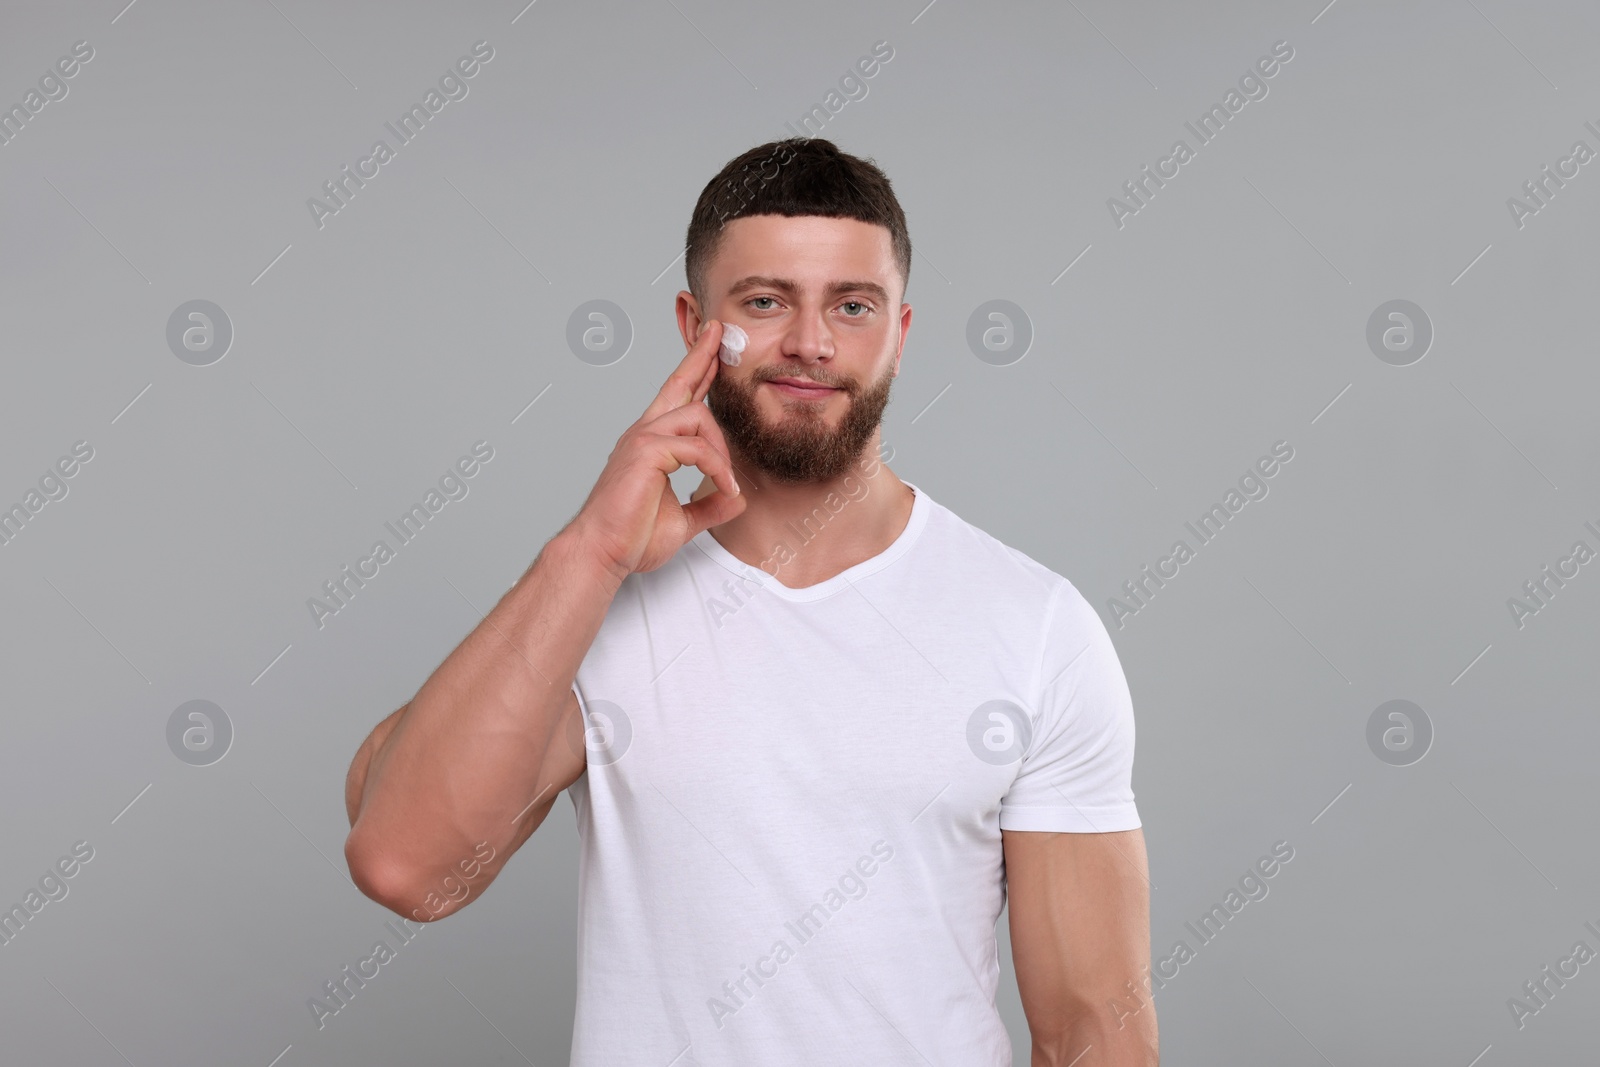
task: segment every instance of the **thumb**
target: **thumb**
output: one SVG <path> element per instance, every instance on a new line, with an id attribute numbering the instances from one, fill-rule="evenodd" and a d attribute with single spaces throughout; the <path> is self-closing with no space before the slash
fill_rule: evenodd
<path id="1" fill-rule="evenodd" d="M 690 539 L 705 530 L 731 520 L 744 510 L 748 502 L 745 492 L 730 496 L 719 489 L 681 506 L 688 525 Z"/>

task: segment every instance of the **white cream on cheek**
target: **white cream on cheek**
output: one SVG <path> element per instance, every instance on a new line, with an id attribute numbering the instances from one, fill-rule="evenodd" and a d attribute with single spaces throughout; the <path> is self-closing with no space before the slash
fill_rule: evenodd
<path id="1" fill-rule="evenodd" d="M 738 366 L 741 360 L 741 356 L 748 343 L 748 338 L 746 334 L 739 326 L 729 323 L 724 323 L 719 352 L 719 359 L 728 366 Z"/>

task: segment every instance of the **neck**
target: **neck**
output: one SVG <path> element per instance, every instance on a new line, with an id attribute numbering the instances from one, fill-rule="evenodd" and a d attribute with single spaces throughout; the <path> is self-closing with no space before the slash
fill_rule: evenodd
<path id="1" fill-rule="evenodd" d="M 711 536 L 735 557 L 774 576 L 785 585 L 796 588 L 817 584 L 884 551 L 903 532 L 909 519 L 914 494 L 878 457 L 880 453 L 876 435 L 855 464 L 837 477 L 819 482 L 796 484 L 773 479 L 736 454 L 731 455 L 747 505 L 737 517 L 711 529 Z M 697 499 L 715 490 L 710 480 L 705 478 L 690 499 Z"/>

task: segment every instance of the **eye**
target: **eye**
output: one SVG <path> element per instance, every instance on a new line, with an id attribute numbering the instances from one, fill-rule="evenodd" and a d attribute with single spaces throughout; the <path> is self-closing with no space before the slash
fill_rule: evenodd
<path id="1" fill-rule="evenodd" d="M 757 301 L 762 300 L 766 300 L 770 301 L 775 299 L 769 296 L 759 296 L 747 301 L 747 304 L 753 304 Z M 755 310 L 770 310 L 770 308 L 761 307 Z"/>
<path id="2" fill-rule="evenodd" d="M 842 305 L 842 307 L 856 306 L 863 309 L 863 314 L 847 314 L 847 317 L 864 317 L 864 315 L 872 310 L 871 306 L 859 301 L 849 301 Z"/>

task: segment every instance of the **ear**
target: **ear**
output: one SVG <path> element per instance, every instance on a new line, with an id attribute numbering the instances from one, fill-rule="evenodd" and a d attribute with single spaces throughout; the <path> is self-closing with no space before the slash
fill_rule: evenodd
<path id="1" fill-rule="evenodd" d="M 705 324 L 698 301 L 689 290 L 683 290 L 676 295 L 675 310 L 680 332 L 685 343 L 685 352 L 691 349 L 704 328 Z"/>
<path id="2" fill-rule="evenodd" d="M 895 357 L 895 367 L 892 377 L 898 377 L 900 370 L 900 363 L 906 338 L 913 318 L 913 307 L 908 303 L 903 303 L 901 307 L 900 328 L 900 335 Z"/>

